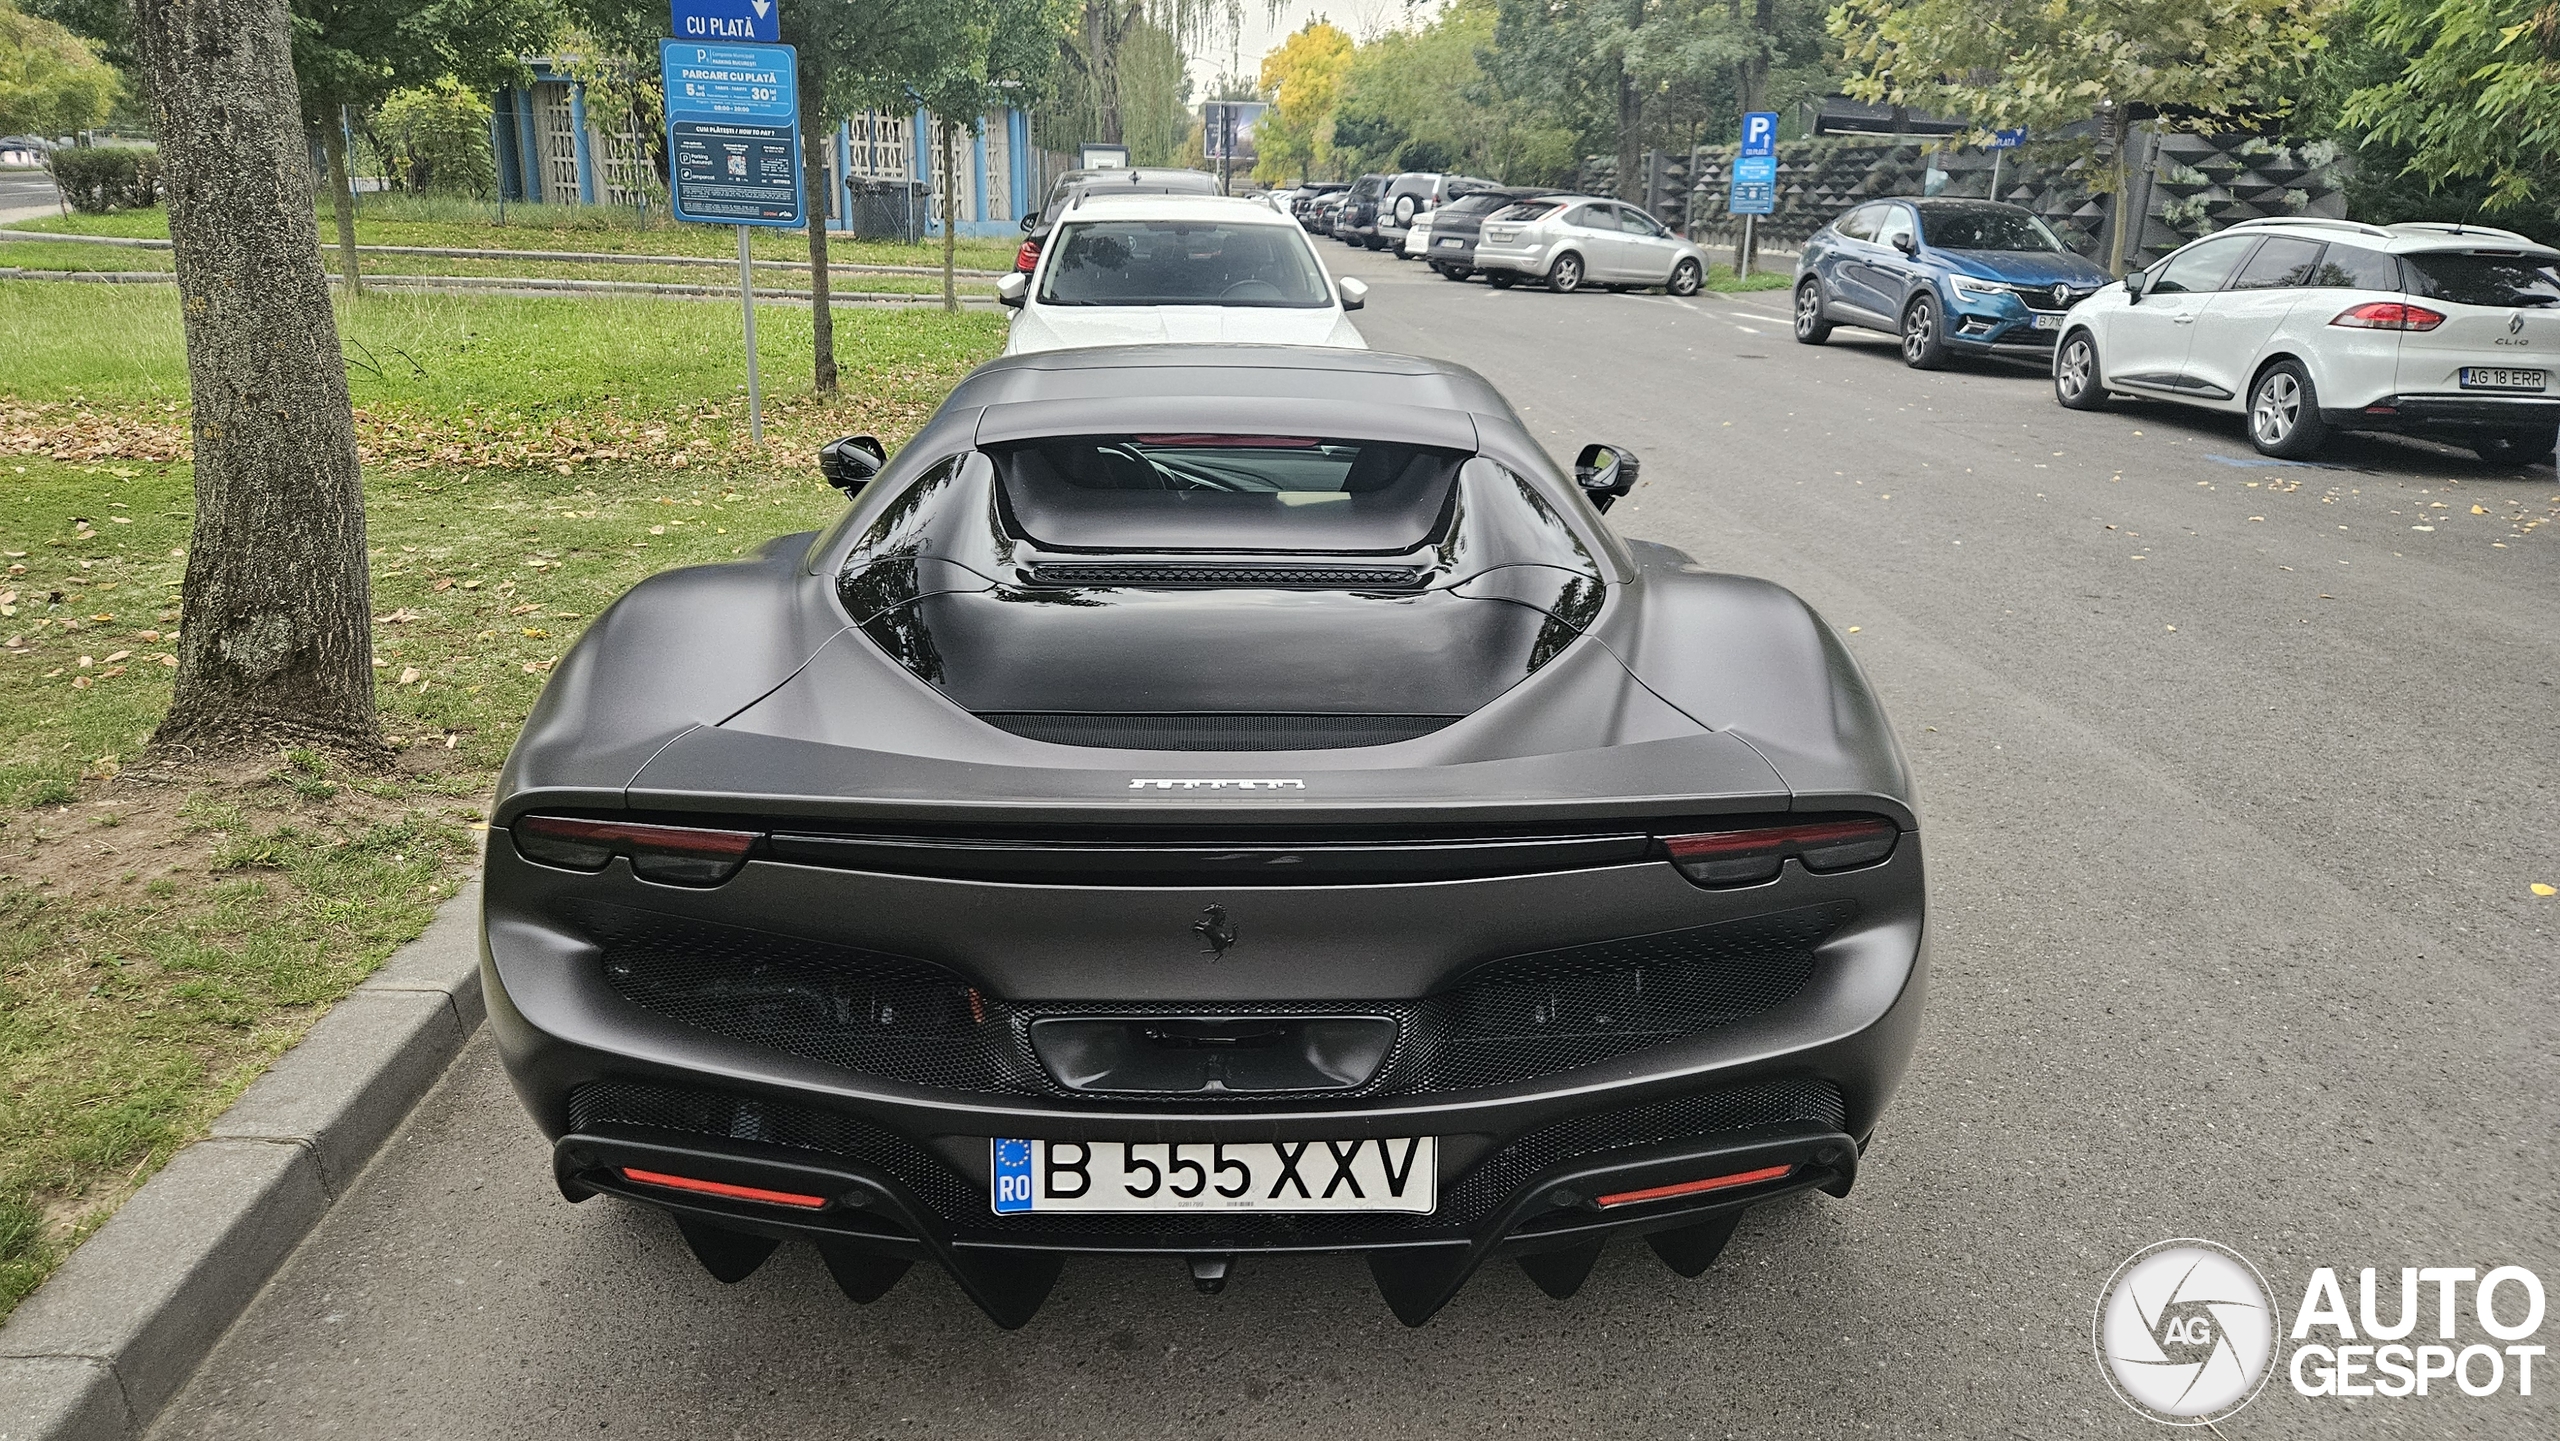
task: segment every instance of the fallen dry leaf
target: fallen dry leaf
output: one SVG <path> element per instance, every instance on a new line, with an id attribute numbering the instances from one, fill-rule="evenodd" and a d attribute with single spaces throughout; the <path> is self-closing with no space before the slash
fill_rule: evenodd
<path id="1" fill-rule="evenodd" d="M 406 686 L 416 683 L 420 679 L 421 673 L 416 667 L 409 667 L 403 669 L 397 681 L 397 685 Z"/>

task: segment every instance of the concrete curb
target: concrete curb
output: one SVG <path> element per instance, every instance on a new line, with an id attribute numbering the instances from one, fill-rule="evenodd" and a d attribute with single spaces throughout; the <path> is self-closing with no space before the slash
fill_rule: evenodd
<path id="1" fill-rule="evenodd" d="M 452 1060 L 485 1016 L 478 969 L 479 883 L 475 880 L 439 909 L 429 928 L 340 1003 L 217 1120 L 207 1138 L 184 1148 L 0 1327 L 0 1441 L 125 1441 L 144 1432 L 221 1336 Z"/>

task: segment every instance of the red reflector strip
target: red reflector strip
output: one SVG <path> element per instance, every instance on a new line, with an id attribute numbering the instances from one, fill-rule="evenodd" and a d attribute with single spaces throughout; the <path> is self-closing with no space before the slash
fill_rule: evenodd
<path id="1" fill-rule="evenodd" d="M 1795 1168 L 1792 1162 L 1723 1176 L 1600 1196 L 1595 1203 L 1604 1208 L 1697 1194 L 1781 1178 L 1791 1173 Z"/>
<path id="2" fill-rule="evenodd" d="M 732 1199 L 752 1201 L 809 1209 L 823 1208 L 827 1203 L 825 1197 L 743 1186 L 626 1167 L 620 1172 L 628 1181 L 672 1189 Z"/>
<path id="3" fill-rule="evenodd" d="M 594 821 L 548 816 L 519 817 L 516 825 L 535 834 L 602 845 L 623 844 L 654 850 L 725 858 L 744 857 L 758 838 L 754 832 L 668 826 L 627 822 Z"/>

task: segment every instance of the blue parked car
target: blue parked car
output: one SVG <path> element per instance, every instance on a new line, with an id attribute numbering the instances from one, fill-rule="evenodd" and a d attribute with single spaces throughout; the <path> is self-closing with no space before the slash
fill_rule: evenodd
<path id="1" fill-rule="evenodd" d="M 2112 281 L 2105 270 L 2068 249 L 2042 220 L 2023 208 L 1984 200 L 1896 198 L 1862 203 L 1816 232 L 1806 243 L 1796 271 L 1794 336 L 1801 344 L 1823 344 L 1839 324 L 1897 334 L 1905 362 L 1916 369 L 1938 369 L 1954 356 L 1995 354 L 2048 362 L 2066 311 Z"/>

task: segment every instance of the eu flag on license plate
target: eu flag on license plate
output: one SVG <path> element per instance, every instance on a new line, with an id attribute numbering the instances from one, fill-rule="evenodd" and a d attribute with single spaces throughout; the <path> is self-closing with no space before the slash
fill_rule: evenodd
<path id="1" fill-rule="evenodd" d="M 1033 1206 L 1033 1143 L 1023 1139 L 998 1138 L 993 1141 L 994 1209 L 997 1214 L 1029 1213 Z"/>

